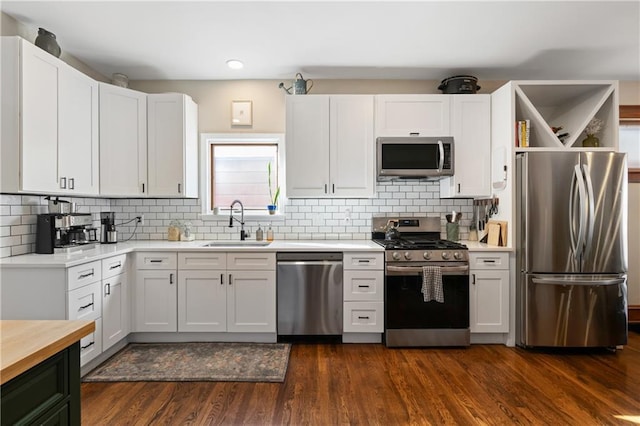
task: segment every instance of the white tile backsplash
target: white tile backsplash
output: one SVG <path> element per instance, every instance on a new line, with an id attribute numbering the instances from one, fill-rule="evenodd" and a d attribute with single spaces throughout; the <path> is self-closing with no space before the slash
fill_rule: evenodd
<path id="1" fill-rule="evenodd" d="M 441 237 L 445 236 L 445 214 L 453 210 L 463 212 L 460 230 L 461 239 L 467 239 L 472 213 L 472 199 L 440 199 L 438 182 L 407 181 L 402 183 L 388 182 L 378 183 L 376 197 L 369 199 L 291 199 L 282 207 L 285 217 L 275 221 L 245 219 L 245 228 L 249 229 L 253 239 L 259 223 L 265 231 L 271 224 L 275 239 L 299 240 L 304 239 L 370 239 L 371 216 L 375 214 L 427 215 L 441 217 Z M 144 240 L 166 239 L 169 223 L 174 220 L 191 222 L 193 231 L 200 240 L 239 239 L 239 230 L 237 226 L 228 228 L 228 218 L 217 220 L 201 220 L 200 199 L 114 199 L 61 197 L 77 203 L 79 212 L 93 214 L 94 226 L 100 227 L 100 211 L 115 211 L 119 240 L 133 239 Z M 43 196 L 0 194 L 0 258 L 35 252 L 36 214 L 47 212 L 47 202 Z M 135 216 L 144 215 L 144 224 L 136 227 Z"/>

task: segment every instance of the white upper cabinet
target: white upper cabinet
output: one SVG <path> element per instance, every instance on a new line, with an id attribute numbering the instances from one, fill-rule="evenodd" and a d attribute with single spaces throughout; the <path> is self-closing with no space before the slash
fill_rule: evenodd
<path id="1" fill-rule="evenodd" d="M 147 181 L 147 94 L 140 92 L 100 82 L 99 86 L 100 124 L 100 195 L 109 196 L 145 196 L 148 192 Z"/>
<path id="2" fill-rule="evenodd" d="M 376 110 L 375 137 L 388 136 L 451 136 L 450 119 L 450 95 L 430 95 L 407 94 L 405 95 L 379 95 L 375 96 Z"/>
<path id="3" fill-rule="evenodd" d="M 316 197 L 328 195 L 329 175 L 329 96 L 319 95 L 295 95 L 286 97 L 286 143 L 287 197 Z"/>
<path id="4" fill-rule="evenodd" d="M 457 94 L 451 96 L 451 126 L 454 139 L 454 176 L 444 178 L 440 180 L 440 198 L 463 197 L 461 198 L 484 197 L 491 195 L 491 157 L 491 100 L 490 95 L 472 94 Z"/>
<path id="5" fill-rule="evenodd" d="M 198 198 L 198 192 L 198 110 L 197 106 L 189 96 L 176 93 L 147 95 L 148 149 L 148 173 L 149 185 L 148 196 L 157 197 L 183 197 Z"/>
<path id="6" fill-rule="evenodd" d="M 372 197 L 375 189 L 373 119 L 374 108 L 373 95 L 305 95 L 305 96 L 287 96 L 286 120 L 287 197 Z"/>
<path id="7" fill-rule="evenodd" d="M 69 194 L 86 194 L 97 195 L 99 190 L 99 154 L 98 131 L 98 82 L 71 67 L 60 68 L 59 81 L 59 107 L 58 111 L 59 119 L 59 161 L 61 186 L 67 188 Z"/>
<path id="8" fill-rule="evenodd" d="M 97 90 L 94 81 L 48 53 L 19 37 L 2 37 L 2 163 L 1 188 L 2 192 L 46 193 L 72 195 L 96 195 L 98 186 L 97 141 Z"/>

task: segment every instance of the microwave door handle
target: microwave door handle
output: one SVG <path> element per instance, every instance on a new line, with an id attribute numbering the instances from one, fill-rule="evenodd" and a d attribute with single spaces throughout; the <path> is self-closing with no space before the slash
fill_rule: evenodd
<path id="1" fill-rule="evenodd" d="M 438 140 L 439 157 L 439 161 L 438 172 L 441 173 L 444 165 L 444 149 L 443 144 L 441 140 Z"/>

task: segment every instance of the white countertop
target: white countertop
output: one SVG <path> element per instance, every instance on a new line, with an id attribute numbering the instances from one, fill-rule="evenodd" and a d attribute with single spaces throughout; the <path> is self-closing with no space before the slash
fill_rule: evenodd
<path id="1" fill-rule="evenodd" d="M 222 251 L 226 252 L 241 251 L 267 251 L 271 252 L 286 251 L 339 251 L 343 252 L 364 251 L 385 251 L 382 247 L 370 240 L 277 240 L 268 245 L 262 246 L 230 246 L 202 247 L 211 240 L 199 240 L 188 242 L 177 242 L 161 240 L 153 240 L 149 241 L 135 241 L 112 244 L 98 244 L 94 249 L 66 254 L 28 254 L 0 259 L 0 268 L 15 268 L 33 267 L 37 268 L 70 267 L 84 263 L 134 251 Z M 491 246 L 475 241 L 459 241 L 473 251 L 512 251 L 506 247 Z M 238 241 L 231 241 L 231 243 L 238 243 Z"/>

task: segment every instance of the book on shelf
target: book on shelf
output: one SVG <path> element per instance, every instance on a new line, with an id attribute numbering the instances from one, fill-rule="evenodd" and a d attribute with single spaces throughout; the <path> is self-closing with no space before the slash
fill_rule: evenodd
<path id="1" fill-rule="evenodd" d="M 516 123 L 516 147 L 525 147 L 523 148 L 529 147 L 530 129 L 530 120 L 518 120 Z"/>

